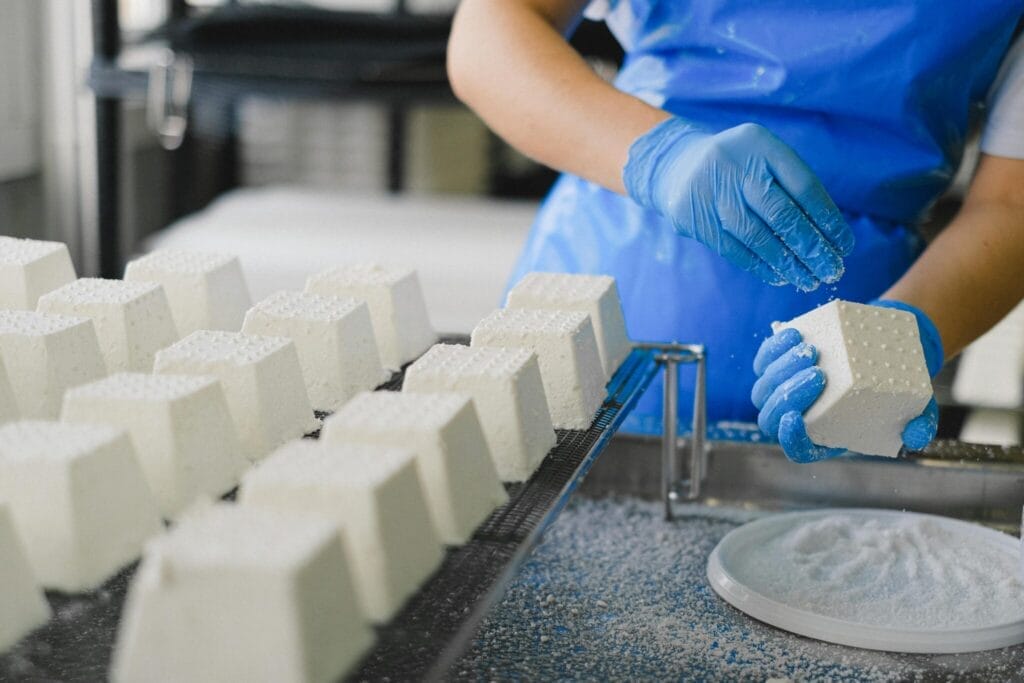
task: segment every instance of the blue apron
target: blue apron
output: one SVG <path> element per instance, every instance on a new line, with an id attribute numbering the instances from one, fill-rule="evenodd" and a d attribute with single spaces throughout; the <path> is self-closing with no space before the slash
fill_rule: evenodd
<path id="1" fill-rule="evenodd" d="M 985 97 L 1024 9 L 1022 1 L 978 0 L 968 3 L 933 0 L 867 0 L 843 3 L 820 0 L 618 0 L 605 20 L 628 53 L 615 87 L 714 131 L 749 122 L 761 123 L 793 148 L 822 181 L 856 233 L 856 248 L 846 261 L 845 277 L 810 294 L 766 285 L 695 242 L 678 236 L 668 221 L 625 198 L 575 176 L 563 175 L 544 202 L 509 284 L 532 270 L 611 274 L 617 279 L 631 339 L 704 343 L 708 348 L 708 419 L 752 421 L 756 414 L 748 396 L 754 380 L 751 362 L 772 321 L 788 320 L 834 297 L 863 302 L 878 296 L 906 271 L 923 247 L 913 228 L 930 205 L 948 187 L 962 155 L 970 110 Z M 623 426 L 626 431 L 657 434 L 661 429 L 661 386 L 658 380 Z M 683 373 L 679 416 L 688 420 L 693 387 Z"/>

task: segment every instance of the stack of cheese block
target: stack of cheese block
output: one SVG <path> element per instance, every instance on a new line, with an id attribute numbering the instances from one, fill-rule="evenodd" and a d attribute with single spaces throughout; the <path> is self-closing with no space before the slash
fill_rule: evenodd
<path id="1" fill-rule="evenodd" d="M 129 263 L 123 280 L 76 279 L 64 245 L 0 238 L 0 510 L 0 603 L 9 617 L 0 627 L 0 649 L 10 646 L 49 617 L 40 588 L 72 592 L 92 590 L 142 554 L 122 619 L 111 676 L 120 681 L 183 680 L 331 681 L 349 671 L 372 644 L 371 624 L 388 622 L 440 565 L 444 546 L 463 544 L 508 495 L 501 483 L 528 480 L 556 441 L 555 428 L 587 428 L 604 398 L 604 386 L 630 349 L 612 278 L 532 273 L 511 292 L 507 308 L 489 317 L 474 331 L 472 346 L 435 345 L 416 271 L 367 263 L 340 267 L 310 277 L 305 292 L 279 292 L 253 306 L 237 258 L 211 254 L 160 251 Z M 373 392 L 394 371 L 411 363 L 402 392 Z M 313 409 L 330 413 L 319 441 L 301 439 L 320 426 Z M 240 484 L 237 504 L 209 503 Z"/>

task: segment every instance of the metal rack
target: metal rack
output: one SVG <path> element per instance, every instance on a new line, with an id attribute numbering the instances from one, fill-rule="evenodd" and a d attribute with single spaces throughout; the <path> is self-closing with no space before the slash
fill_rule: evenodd
<path id="1" fill-rule="evenodd" d="M 680 363 L 696 362 L 702 369 L 704 357 L 702 346 L 643 344 L 636 346 L 609 383 L 607 397 L 587 430 L 557 430 L 557 443 L 528 482 L 506 485 L 510 500 L 489 516 L 465 545 L 449 549 L 440 568 L 390 623 L 377 629 L 377 642 L 348 680 L 414 680 L 442 678 L 470 642 L 478 626 L 541 537 L 610 442 L 626 416 L 662 368 L 669 369 L 669 384 Z M 131 565 L 90 595 L 49 594 L 55 617 L 0 659 L 0 680 L 19 679 L 90 681 L 106 679 L 121 611 L 136 565 Z M 676 455 L 675 420 L 669 420 L 662 453 Z M 697 403 L 694 424 L 703 436 L 703 398 Z M 379 389 L 400 390 L 402 372 Z M 699 480 L 702 469 L 695 469 L 692 461 L 689 474 Z M 690 452 L 704 456 L 703 438 L 698 437 L 700 448 Z M 461 336 L 444 339 L 451 343 L 467 343 Z M 689 487 L 678 488 L 680 498 Z"/>
<path id="2" fill-rule="evenodd" d="M 92 0 L 94 56 L 87 80 L 96 96 L 97 183 L 99 268 L 103 277 L 119 277 L 122 270 L 120 198 L 121 102 L 129 98 L 150 100 L 150 119 L 154 116 L 153 102 L 171 106 L 170 115 L 175 124 L 166 147 L 170 150 L 184 149 L 174 157 L 176 165 L 195 160 L 184 125 L 196 101 L 205 100 L 205 120 L 218 121 L 218 148 L 204 160 L 213 164 L 206 187 L 172 193 L 187 198 L 175 204 L 174 218 L 198 209 L 215 196 L 237 185 L 235 123 L 237 103 L 242 96 L 269 92 L 286 97 L 324 97 L 381 101 L 389 106 L 389 187 L 393 191 L 401 190 L 406 106 L 417 100 L 454 101 L 444 70 L 444 43 L 451 17 L 410 18 L 403 0 L 398 0 L 394 14 L 375 17 L 380 24 L 392 16 L 396 25 L 422 24 L 438 36 L 436 47 L 413 61 L 389 58 L 386 49 L 364 57 L 354 57 L 343 41 L 334 49 L 315 56 L 281 49 L 260 61 L 259 56 L 271 46 L 257 43 L 230 47 L 217 51 L 215 60 L 206 52 L 198 59 L 183 49 L 169 54 L 161 50 L 137 51 L 136 60 L 128 60 L 118 17 L 118 0 Z M 160 43 L 173 50 L 177 29 L 193 20 L 193 8 L 184 0 L 167 0 L 167 20 Z M 327 17 L 338 14 L 327 11 L 301 10 L 305 15 Z M 294 18 L 300 10 L 277 9 Z M 339 64 L 339 69 L 323 69 L 324 62 Z M 155 125 L 163 138 L 169 130 Z M 191 173 L 178 172 L 176 176 L 191 177 Z M 253 68 L 234 69 L 232 64 Z M 236 10 L 231 2 L 224 10 Z"/>
<path id="3" fill-rule="evenodd" d="M 242 98 L 264 95 L 290 99 L 309 98 L 378 102 L 387 108 L 387 185 L 391 193 L 403 190 L 407 109 L 421 103 L 456 103 L 445 72 L 445 52 L 452 16 L 416 15 L 406 12 L 404 0 L 396 0 L 393 13 L 369 14 L 283 6 L 243 8 L 232 2 L 214 11 L 199 11 L 184 0 L 166 0 L 168 21 L 160 30 L 139 44 L 125 44 L 118 18 L 118 0 L 92 0 L 94 54 L 87 81 L 96 96 L 97 185 L 99 270 L 102 277 L 120 277 L 123 265 L 120 243 L 122 101 L 147 101 L 149 126 L 159 134 L 174 166 L 169 197 L 172 220 L 200 209 L 219 194 L 237 186 L 237 108 Z M 583 22 L 570 41 L 582 54 L 616 62 L 622 59 L 622 51 L 602 23 Z M 321 32 L 307 40 L 282 41 L 268 27 L 302 23 Z M 195 134 L 198 121 L 205 127 L 202 144 Z M 256 24 L 250 39 L 237 37 Z M 497 138 L 493 138 L 493 153 L 499 149 Z M 545 185 L 555 178 L 551 171 Z"/>

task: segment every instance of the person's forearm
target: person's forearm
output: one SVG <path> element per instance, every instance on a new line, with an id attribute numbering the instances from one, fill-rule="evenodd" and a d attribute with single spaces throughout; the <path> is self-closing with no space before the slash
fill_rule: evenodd
<path id="1" fill-rule="evenodd" d="M 665 118 L 668 114 L 616 89 L 598 77 L 560 34 L 575 21 L 585 2 L 581 0 L 463 0 L 455 19 L 449 44 L 448 61 L 449 76 L 456 95 L 479 114 L 490 127 L 515 147 L 536 160 L 557 169 L 573 173 L 620 193 L 624 192 L 622 174 L 631 142 Z"/>
<path id="2" fill-rule="evenodd" d="M 984 157 L 964 206 L 951 223 L 928 248 L 909 271 L 885 293 L 884 298 L 904 301 L 920 308 L 932 319 L 940 333 L 947 358 L 954 356 L 1005 316 L 1024 296 L 1024 161 Z"/>

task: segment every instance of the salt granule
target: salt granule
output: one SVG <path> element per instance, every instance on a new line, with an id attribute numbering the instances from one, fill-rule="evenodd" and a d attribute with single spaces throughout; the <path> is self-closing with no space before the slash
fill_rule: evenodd
<path id="1" fill-rule="evenodd" d="M 741 524 L 759 517 L 760 513 L 726 507 L 678 506 L 676 521 L 663 521 L 661 504 L 632 498 L 595 500 L 575 498 L 548 531 L 499 604 L 491 610 L 471 649 L 456 663 L 449 676 L 453 680 L 727 680 L 764 681 L 772 678 L 799 681 L 1018 680 L 1024 668 L 1024 645 L 985 652 L 935 656 L 900 654 L 856 649 L 800 637 L 755 621 L 722 601 L 707 584 L 705 572 L 707 557 L 724 535 Z M 540 601 L 540 595 L 553 595 L 554 602 Z M 549 637 L 540 650 L 542 636 Z"/>

